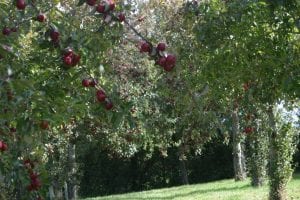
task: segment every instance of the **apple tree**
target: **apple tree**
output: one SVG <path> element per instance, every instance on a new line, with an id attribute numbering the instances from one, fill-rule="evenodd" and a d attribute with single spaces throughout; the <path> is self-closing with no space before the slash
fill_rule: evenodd
<path id="1" fill-rule="evenodd" d="M 32 0 L 1 1 L 0 13 L 2 34 L 0 38 L 1 92 L 1 161 L 1 179 L 14 190 L 12 194 L 18 199 L 41 199 L 46 192 L 47 187 L 43 187 L 51 177 L 47 175 L 45 165 L 49 160 L 49 151 L 51 145 L 45 146 L 48 142 L 56 139 L 69 141 L 72 137 L 66 132 L 66 127 L 74 122 L 86 118 L 98 118 L 103 125 L 112 123 L 122 110 L 122 101 L 117 92 L 118 84 L 110 80 L 114 73 L 110 66 L 111 59 L 108 55 L 109 50 L 119 43 L 124 24 L 131 27 L 124 14 L 125 8 L 123 4 L 117 4 L 112 1 L 59 1 L 37 2 Z M 175 56 L 159 53 L 163 46 L 157 48 L 145 40 L 142 46 L 143 51 L 149 52 L 149 58 L 156 60 L 166 60 L 160 63 L 169 71 L 174 68 L 176 60 Z"/>
<path id="2" fill-rule="evenodd" d="M 299 82 L 297 77 L 299 77 L 299 58 L 296 56 L 299 52 L 299 28 L 298 24 L 299 18 L 299 4 L 296 0 L 289 3 L 278 1 L 243 2 L 239 1 L 226 2 L 222 1 L 213 1 L 205 3 L 200 3 L 195 14 L 198 14 L 198 20 L 194 26 L 194 30 L 199 42 L 203 47 L 203 54 L 209 55 L 202 73 L 209 78 L 214 91 L 221 89 L 225 98 L 233 99 L 228 96 L 233 93 L 238 97 L 238 92 L 242 90 L 242 84 L 247 90 L 251 88 L 251 95 L 257 106 L 262 105 L 259 109 L 269 116 L 270 122 L 267 129 L 269 134 L 269 174 L 271 190 L 270 191 L 270 199 L 286 199 L 285 188 L 287 181 L 291 174 L 291 155 L 295 146 L 293 145 L 295 133 L 289 125 L 281 126 L 282 128 L 277 129 L 273 108 L 280 102 L 293 102 L 299 98 Z M 286 137 L 282 136 L 285 129 Z"/>

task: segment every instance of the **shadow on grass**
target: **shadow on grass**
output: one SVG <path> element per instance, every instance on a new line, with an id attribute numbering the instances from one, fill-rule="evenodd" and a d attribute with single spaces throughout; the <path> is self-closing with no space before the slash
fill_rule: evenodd
<path id="1" fill-rule="evenodd" d="M 140 193 L 142 194 L 136 193 L 129 193 L 119 196 L 120 195 L 114 196 L 109 196 L 100 198 L 88 198 L 84 200 L 171 200 L 175 198 L 181 198 L 197 196 L 201 196 L 201 194 L 214 193 L 227 191 L 231 191 L 249 188 L 254 188 L 247 184 L 246 185 L 240 186 L 236 185 L 236 186 L 221 187 L 212 189 L 201 189 L 201 186 L 195 186 L 192 191 L 189 192 L 185 192 L 186 187 L 176 188 L 174 189 L 172 188 L 160 191 L 151 191 Z M 299 182 L 300 178 L 300 173 L 299 172 L 293 174 L 293 180 L 297 182 Z M 170 196 L 167 196 L 169 192 Z"/>
<path id="2" fill-rule="evenodd" d="M 223 187 L 215 189 L 201 189 L 197 190 L 182 194 L 178 193 L 179 194 L 174 194 L 170 196 L 162 197 L 157 197 L 154 193 L 153 197 L 150 195 L 146 197 L 136 197 L 132 196 L 116 197 L 112 198 L 115 200 L 171 200 L 175 198 L 179 198 L 182 197 L 182 198 L 191 196 L 204 194 L 217 192 L 224 191 L 230 191 L 247 188 L 251 186 L 249 185 L 244 185 L 246 186 L 237 187 L 239 186 L 231 187 Z M 111 198 L 103 198 L 103 200 L 108 199 L 113 199 Z M 179 192 L 178 190 L 177 192 Z"/>

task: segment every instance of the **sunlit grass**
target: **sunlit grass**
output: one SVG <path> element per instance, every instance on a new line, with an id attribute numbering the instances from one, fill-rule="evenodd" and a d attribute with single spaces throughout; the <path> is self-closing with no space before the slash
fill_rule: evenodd
<path id="1" fill-rule="evenodd" d="M 261 188 L 254 188 L 250 186 L 249 180 L 242 182 L 236 182 L 232 180 L 223 180 L 219 181 L 202 184 L 197 184 L 193 185 L 176 187 L 153 190 L 141 192 L 122 194 L 124 195 L 115 195 L 102 197 L 92 198 L 88 198 L 84 200 L 267 200 L 268 192 L 268 185 Z M 300 174 L 296 174 L 293 178 L 288 185 L 288 191 L 290 199 L 295 200 L 300 200 Z"/>

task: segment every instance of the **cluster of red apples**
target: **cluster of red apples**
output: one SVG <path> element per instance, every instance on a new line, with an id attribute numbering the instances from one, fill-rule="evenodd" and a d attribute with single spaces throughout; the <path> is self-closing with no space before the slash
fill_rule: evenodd
<path id="1" fill-rule="evenodd" d="M 98 0 L 86 0 L 86 3 L 91 6 L 95 6 L 97 12 L 105 15 L 105 20 L 109 20 L 110 21 L 112 17 L 112 16 L 109 15 L 114 11 L 116 5 L 115 4 L 113 0 L 101 0 L 99 3 Z M 27 5 L 25 1 L 26 0 L 16 0 L 16 5 L 17 9 L 22 10 L 24 10 L 25 9 Z M 46 18 L 45 17 L 42 13 L 37 16 L 37 20 L 41 22 L 44 22 Z M 121 22 L 125 20 L 125 15 L 122 13 L 121 12 L 118 16 L 119 21 L 121 21 Z"/>
<path id="2" fill-rule="evenodd" d="M 40 128 L 44 130 L 47 130 L 49 127 L 49 122 L 45 120 L 42 120 L 40 124 Z M 7 151 L 8 147 L 8 146 L 4 141 L 0 140 L 0 151 L 2 152 Z M 14 127 L 10 127 L 9 129 L 11 133 L 14 133 L 18 130 Z M 5 123 L 7 127 L 8 125 L 7 121 L 6 123 Z"/>
<path id="3" fill-rule="evenodd" d="M 9 27 L 4 27 L 2 30 L 2 34 L 6 36 L 8 36 L 13 32 L 17 32 L 17 27 L 7 28 Z M 16 6 L 18 10 L 25 10 L 25 9 L 27 5 L 25 1 L 26 0 L 16 0 Z M 46 16 L 43 14 L 41 13 L 37 15 L 35 19 L 40 22 L 44 22 L 46 20 Z"/>
<path id="4" fill-rule="evenodd" d="M 62 57 L 64 65 L 68 68 L 76 66 L 79 62 L 81 58 L 81 56 L 80 55 L 75 53 L 71 48 L 67 48 L 64 52 Z"/>
<path id="5" fill-rule="evenodd" d="M 104 103 L 105 109 L 107 110 L 111 110 L 113 108 L 113 104 L 112 102 L 107 96 L 104 90 L 100 88 L 96 88 L 97 86 L 97 82 L 96 80 L 91 78 L 92 79 L 83 79 L 82 82 L 83 87 L 92 87 L 97 89 L 96 93 L 96 97 L 98 101 L 98 102 L 103 103 Z"/>
<path id="6" fill-rule="evenodd" d="M 12 28 L 6 27 L 5 26 L 2 30 L 2 34 L 5 36 L 9 36 L 12 32 L 13 33 L 17 32 L 17 28 L 15 27 L 10 27 Z M 46 18 L 44 14 L 39 14 L 36 18 L 36 20 L 40 22 L 44 22 L 46 19 Z"/>
<path id="7" fill-rule="evenodd" d="M 250 133 L 254 132 L 254 128 L 250 126 L 246 126 L 244 129 L 244 133 L 248 134 L 252 134 Z M 250 114 L 247 114 L 246 117 L 247 124 L 249 124 L 249 122 L 251 122 L 253 118 L 254 117 Z"/>
<path id="8" fill-rule="evenodd" d="M 11 28 L 5 27 L 2 29 L 2 34 L 5 36 L 9 36 L 11 33 L 16 32 L 17 32 L 17 28 L 15 27 Z"/>
<path id="9" fill-rule="evenodd" d="M 34 171 L 35 165 L 33 161 L 29 159 L 27 159 L 23 161 L 23 164 L 28 173 L 30 179 L 30 183 L 27 187 L 28 192 L 37 191 L 41 188 L 42 184 L 39 178 L 39 175 L 35 172 Z M 38 195 L 37 200 L 41 200 L 43 199 L 39 196 Z"/>
<path id="10" fill-rule="evenodd" d="M 104 15 L 104 21 L 107 23 L 111 22 L 114 18 L 113 12 L 114 12 L 116 6 L 113 0 L 102 0 L 99 2 L 96 0 L 86 0 L 86 3 L 90 6 L 91 6 L 95 7 L 97 12 Z M 125 17 L 124 13 L 119 13 L 115 19 L 121 22 L 125 21 Z"/>
<path id="11" fill-rule="evenodd" d="M 164 68 L 164 70 L 168 72 L 172 70 L 175 66 L 176 62 L 176 56 L 165 52 L 166 48 L 166 43 L 160 43 L 155 47 L 147 41 L 143 41 L 140 47 L 140 51 L 144 53 L 149 53 L 149 56 L 156 61 L 156 64 Z M 125 17 L 124 13 L 120 13 L 115 14 L 116 3 L 112 0 L 86 0 L 86 4 L 95 8 L 96 12 L 102 14 L 106 23 L 109 23 L 114 20 L 116 21 L 123 22 L 125 21 Z M 75 66 L 79 64 L 81 57 L 80 55 L 75 53 L 71 48 L 66 48 L 62 54 L 62 61 L 65 68 L 70 68 Z M 107 98 L 106 94 L 103 89 L 97 89 L 96 97 L 98 101 L 105 104 L 105 109 L 109 110 L 113 108 L 112 102 Z M 46 34 L 54 45 L 58 46 L 60 39 L 60 33 L 57 28 L 50 26 L 50 28 Z M 15 0 L 15 6 L 20 10 L 25 10 L 27 5 L 25 0 Z M 97 84 L 94 80 L 84 79 L 82 83 L 84 87 L 96 87 Z M 39 13 L 38 15 L 32 18 L 33 19 L 39 22 L 46 22 L 46 17 L 43 13 Z M 2 33 L 7 36 L 12 32 L 16 32 L 18 28 L 8 28 L 3 28 Z M 47 129 L 46 127 L 41 129 Z"/>
<path id="12" fill-rule="evenodd" d="M 149 56 L 153 58 L 156 62 L 156 64 L 164 68 L 165 71 L 169 72 L 175 67 L 176 63 L 176 56 L 172 54 L 168 54 L 165 52 L 166 48 L 166 44 L 164 43 L 159 43 L 155 48 L 153 45 L 146 41 L 142 41 L 140 45 L 140 52 L 143 53 L 149 53 Z"/>

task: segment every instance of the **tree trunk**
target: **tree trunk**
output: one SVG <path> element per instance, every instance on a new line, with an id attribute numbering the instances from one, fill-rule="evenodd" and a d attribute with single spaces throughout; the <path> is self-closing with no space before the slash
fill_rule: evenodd
<path id="1" fill-rule="evenodd" d="M 185 161 L 186 158 L 185 157 L 184 145 L 183 145 L 181 146 L 180 146 L 178 150 L 179 162 L 179 167 L 182 183 L 184 185 L 190 184 L 189 183 L 188 178 L 188 174 Z"/>
<path id="2" fill-rule="evenodd" d="M 67 182 L 64 182 L 64 195 L 65 199 L 64 197 L 65 200 L 70 200 L 69 196 L 69 192 L 68 187 L 69 189 L 68 184 Z"/>
<path id="3" fill-rule="evenodd" d="M 130 174 L 131 184 L 128 185 L 131 185 L 131 189 L 130 187 L 129 190 L 137 191 L 141 190 L 141 182 L 139 177 L 142 175 L 144 174 L 139 172 L 141 171 L 137 171 L 137 169 L 139 169 L 138 159 L 138 155 L 137 154 L 133 156 L 130 161 L 132 162 L 130 162 L 131 168 L 131 176 Z M 148 160 L 147 162 L 146 160 L 146 166 L 147 164 Z"/>
<path id="4" fill-rule="evenodd" d="M 54 200 L 55 199 L 55 195 L 53 185 L 50 185 L 49 188 L 49 196 L 50 200 Z"/>
<path id="5" fill-rule="evenodd" d="M 252 157 L 250 161 L 249 160 L 249 164 L 251 179 L 251 185 L 254 187 L 259 187 L 263 186 L 265 178 L 266 169 L 265 159 L 261 154 L 263 154 L 265 153 L 260 151 L 261 149 L 262 148 L 258 147 L 260 141 L 254 141 L 252 155 L 251 155 Z"/>
<path id="6" fill-rule="evenodd" d="M 269 168 L 270 184 L 270 188 L 269 199 L 272 200 L 287 200 L 286 186 L 285 181 L 285 177 L 281 176 L 281 174 L 277 172 L 284 169 L 279 169 L 278 162 L 280 160 L 285 158 L 280 158 L 279 150 L 276 146 L 278 134 L 276 128 L 276 124 L 275 117 L 273 111 L 273 107 L 271 106 L 268 111 L 269 121 L 269 125 L 271 129 L 269 140 Z"/>
<path id="7" fill-rule="evenodd" d="M 66 189 L 68 196 L 68 200 L 76 200 L 77 198 L 77 183 L 76 174 L 77 170 L 76 159 L 76 145 L 70 142 L 68 148 L 68 167 L 69 171 L 67 185 Z"/>
<path id="8" fill-rule="evenodd" d="M 255 127 L 254 132 L 249 135 L 249 149 L 250 153 L 248 161 L 248 166 L 251 178 L 251 185 L 255 187 L 261 187 L 264 183 L 266 175 L 266 169 L 268 157 L 268 137 L 266 133 L 266 131 L 263 120 L 261 120 L 255 119 L 254 123 L 251 124 Z M 258 112 L 256 112 L 256 116 L 258 116 Z M 254 110 L 255 108 L 251 109 Z"/>
<path id="9" fill-rule="evenodd" d="M 251 152 L 256 155 L 251 155 L 252 157 L 250 162 L 249 160 L 249 165 L 251 178 L 251 185 L 254 187 L 259 187 L 263 186 L 265 178 L 265 174 L 266 170 L 265 167 L 266 167 L 265 163 L 261 163 L 265 161 L 263 160 L 262 159 L 260 154 L 259 156 L 260 151 L 259 147 L 256 145 L 255 144 L 253 148 L 258 148 L 253 150 L 256 152 Z M 255 143 L 257 144 L 259 141 Z M 263 151 L 262 154 L 264 153 Z"/>
<path id="10" fill-rule="evenodd" d="M 246 176 L 245 167 L 245 158 L 244 153 L 242 147 L 240 136 L 239 127 L 239 123 L 238 110 L 239 109 L 235 108 L 232 114 L 233 126 L 233 131 L 232 129 L 233 135 L 233 160 L 234 166 L 235 180 L 237 181 L 241 181 L 245 180 Z"/>
<path id="11" fill-rule="evenodd" d="M 63 194 L 62 189 L 58 181 L 58 178 L 56 181 L 55 178 L 52 182 L 50 188 L 49 186 L 49 190 L 50 200 L 63 200 Z"/>
<path id="12" fill-rule="evenodd" d="M 188 175 L 186 167 L 185 160 L 180 160 L 180 170 L 181 174 L 182 184 L 187 185 L 189 184 L 188 177 Z"/>
<path id="13" fill-rule="evenodd" d="M 247 165 L 246 167 L 246 162 L 245 147 L 246 149 L 245 144 L 241 143 L 241 150 L 242 152 L 241 157 L 242 167 L 245 174 L 245 178 L 246 177 Z"/>

